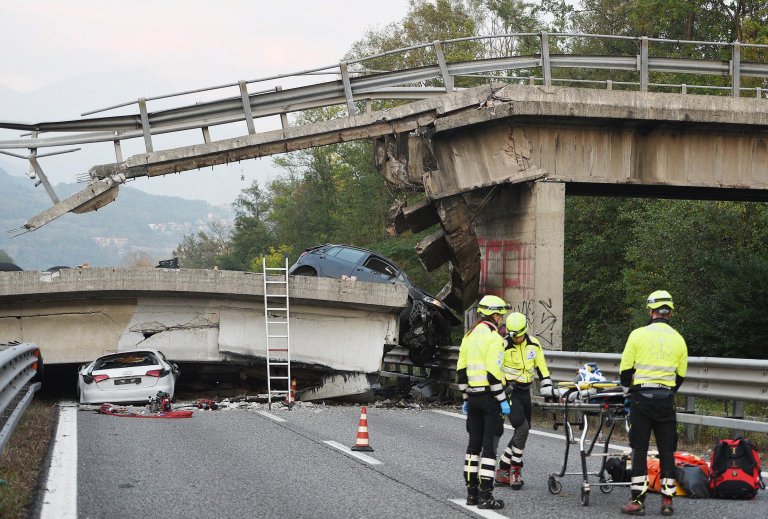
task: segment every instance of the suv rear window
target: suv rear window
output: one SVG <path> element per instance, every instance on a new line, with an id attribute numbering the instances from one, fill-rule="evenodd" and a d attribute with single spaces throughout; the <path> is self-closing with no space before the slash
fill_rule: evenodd
<path id="1" fill-rule="evenodd" d="M 357 264 L 367 253 L 362 251 L 346 248 L 341 248 L 336 255 L 336 257 L 342 260 L 347 261 L 353 264 Z"/>

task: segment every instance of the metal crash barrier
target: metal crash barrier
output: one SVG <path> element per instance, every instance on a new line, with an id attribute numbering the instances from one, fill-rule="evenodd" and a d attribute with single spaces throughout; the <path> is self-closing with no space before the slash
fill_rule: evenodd
<path id="1" fill-rule="evenodd" d="M 678 394 L 686 397 L 685 411 L 677 412 L 677 422 L 690 426 L 699 425 L 728 428 L 737 433 L 744 431 L 768 433 L 768 422 L 744 419 L 744 402 L 768 403 L 768 360 L 715 358 L 711 357 L 689 357 L 686 379 Z M 407 349 L 396 347 L 385 355 L 381 375 L 387 377 L 405 378 L 417 381 L 432 379 L 445 384 L 455 390 L 455 369 L 458 356 L 458 346 L 441 346 L 432 362 L 419 367 L 409 360 Z M 609 380 L 618 380 L 621 354 L 545 350 L 544 353 L 553 381 L 574 381 L 579 369 L 589 362 L 596 362 L 604 376 Z M 730 416 L 711 416 L 695 414 L 695 403 L 697 396 L 730 402 L 732 411 Z"/>
<path id="2" fill-rule="evenodd" d="M 42 383 L 33 381 L 37 375 L 42 372 L 43 362 L 39 347 L 32 343 L 11 343 L 9 344 L 0 344 L 0 451 L 1 453 L 24 412 L 30 404 L 35 392 L 40 389 Z"/>

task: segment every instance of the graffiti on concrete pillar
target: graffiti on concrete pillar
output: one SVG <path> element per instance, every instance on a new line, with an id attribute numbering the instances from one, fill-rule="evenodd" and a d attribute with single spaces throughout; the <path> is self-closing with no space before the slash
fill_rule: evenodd
<path id="1" fill-rule="evenodd" d="M 481 254 L 480 288 L 481 294 L 493 294 L 502 297 L 510 303 L 512 311 L 523 313 L 528 319 L 533 334 L 540 339 L 545 348 L 553 347 L 558 326 L 558 315 L 554 312 L 552 297 L 542 297 L 535 293 L 533 274 L 533 245 L 516 240 L 482 237 L 478 237 Z"/>
<path id="2" fill-rule="evenodd" d="M 530 251 L 530 245 L 516 240 L 497 239 L 484 237 L 478 237 L 478 244 L 482 252 L 480 279 L 480 289 L 482 293 L 489 293 L 501 295 L 508 289 L 521 289 L 532 292 L 532 263 Z"/>
<path id="3" fill-rule="evenodd" d="M 526 317 L 529 323 L 530 329 L 530 333 L 539 338 L 545 348 L 551 348 L 555 339 L 555 331 L 558 319 L 556 315 L 553 311 L 553 304 L 551 298 L 537 300 L 529 299 L 518 302 L 514 302 L 510 301 L 511 311 L 523 313 Z"/>

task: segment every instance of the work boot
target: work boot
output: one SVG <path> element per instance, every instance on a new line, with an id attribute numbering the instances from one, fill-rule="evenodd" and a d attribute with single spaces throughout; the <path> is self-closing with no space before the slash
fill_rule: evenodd
<path id="1" fill-rule="evenodd" d="M 467 493 L 466 506 L 474 506 L 478 504 L 479 485 L 472 486 L 467 486 Z"/>
<path id="2" fill-rule="evenodd" d="M 512 489 L 516 490 L 520 490 L 524 484 L 523 480 L 521 476 L 521 466 L 516 466 L 514 465 L 510 467 L 510 476 L 509 483 Z"/>
<path id="3" fill-rule="evenodd" d="M 509 469 L 498 468 L 496 472 L 495 479 L 496 483 L 506 486 L 510 484 L 510 473 Z"/>
<path id="4" fill-rule="evenodd" d="M 672 504 L 672 498 L 667 496 L 662 496 L 661 514 L 664 516 L 672 516 L 674 512 Z"/>
<path id="5" fill-rule="evenodd" d="M 621 512 L 625 514 L 637 516 L 645 516 L 645 511 L 644 504 L 641 502 L 633 499 L 622 508 Z"/>
<path id="6" fill-rule="evenodd" d="M 495 510 L 504 508 L 504 504 L 503 500 L 497 500 L 492 496 L 484 498 L 480 498 L 477 505 L 478 509 L 488 509 Z"/>

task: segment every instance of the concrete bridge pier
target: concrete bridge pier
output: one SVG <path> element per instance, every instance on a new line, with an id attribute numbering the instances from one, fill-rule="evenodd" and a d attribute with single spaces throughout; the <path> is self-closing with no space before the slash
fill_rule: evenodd
<path id="1" fill-rule="evenodd" d="M 492 188 L 497 192 L 476 217 L 475 226 L 481 257 L 479 295 L 494 294 L 502 297 L 516 310 L 528 316 L 530 331 L 539 338 L 546 349 L 562 349 L 564 249 L 565 183 L 539 181 L 503 185 Z"/>

